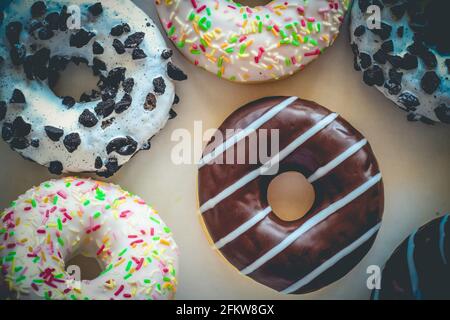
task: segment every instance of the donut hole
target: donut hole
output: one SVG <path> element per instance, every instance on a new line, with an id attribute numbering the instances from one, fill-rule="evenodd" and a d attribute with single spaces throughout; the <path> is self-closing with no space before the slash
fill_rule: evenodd
<path id="1" fill-rule="evenodd" d="M 69 259 L 66 263 L 66 271 L 71 266 L 79 267 L 81 280 L 92 280 L 98 277 L 103 270 L 103 269 L 98 260 L 92 257 L 90 257 L 80 254 L 78 254 Z"/>
<path id="2" fill-rule="evenodd" d="M 271 0 L 235 0 L 234 2 L 245 6 L 252 7 L 252 8 L 260 6 L 264 6 L 273 1 Z"/>
<path id="3" fill-rule="evenodd" d="M 94 75 L 92 68 L 85 63 L 81 63 L 75 64 L 74 62 L 70 62 L 64 70 L 59 73 L 59 78 L 56 84 L 51 88 L 56 96 L 63 98 L 68 96 L 74 98 L 76 102 L 86 102 L 86 98 L 89 97 L 90 101 L 100 100 L 100 96 L 92 93 L 99 92 L 98 84 L 100 80 L 100 77 Z"/>
<path id="4" fill-rule="evenodd" d="M 299 219 L 306 215 L 313 205 L 315 200 L 315 192 L 313 186 L 308 181 L 305 176 L 298 172 L 294 171 L 288 171 L 276 176 L 269 184 L 267 192 L 267 200 L 273 211 L 277 217 L 284 221 L 294 221 Z"/>

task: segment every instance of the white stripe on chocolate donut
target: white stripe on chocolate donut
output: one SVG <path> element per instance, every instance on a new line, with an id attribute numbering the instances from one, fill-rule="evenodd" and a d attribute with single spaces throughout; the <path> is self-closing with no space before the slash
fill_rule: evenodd
<path id="1" fill-rule="evenodd" d="M 384 200 L 382 178 L 374 155 L 367 140 L 349 124 L 336 114 L 313 102 L 297 99 L 289 100 L 285 97 L 268 97 L 247 104 L 228 117 L 218 130 L 222 135 L 229 130 L 245 133 L 233 136 L 217 147 L 218 152 L 212 151 L 213 141 L 205 149 L 204 163 L 199 168 L 199 195 L 201 218 L 216 248 L 237 270 L 264 285 L 285 293 L 304 293 L 316 290 L 340 278 L 359 262 L 371 247 L 381 220 Z M 317 196 L 313 206 L 306 215 L 294 221 L 283 221 L 273 211 L 267 200 L 267 187 L 274 177 L 286 171 L 296 171 L 302 173 L 314 187 Z M 237 142 L 242 141 L 250 133 L 255 134 L 257 141 L 245 143 L 245 152 L 254 152 L 253 145 L 259 149 L 264 142 L 261 132 L 274 129 L 278 131 L 280 151 L 267 160 L 261 160 L 257 163 L 225 163 L 210 161 L 229 151 L 235 154 L 243 149 Z M 287 101 L 291 102 L 275 113 L 274 108 L 279 108 Z M 276 166 L 280 169 L 276 172 L 269 171 Z"/>

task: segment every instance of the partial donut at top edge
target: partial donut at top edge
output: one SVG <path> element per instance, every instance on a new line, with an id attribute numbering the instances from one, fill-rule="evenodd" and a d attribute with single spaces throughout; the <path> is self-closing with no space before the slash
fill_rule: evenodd
<path id="1" fill-rule="evenodd" d="M 338 34 L 350 1 L 346 0 L 329 0 L 293 1 L 275 0 L 264 6 L 252 7 L 244 6 L 233 1 L 222 0 L 214 1 L 203 0 L 189 1 L 180 0 L 168 1 L 154 0 L 163 26 L 169 37 L 184 56 L 193 63 L 222 78 L 241 83 L 250 83 L 277 80 L 288 76 L 302 69 L 309 63 L 319 57 L 324 50 L 332 45 Z"/>

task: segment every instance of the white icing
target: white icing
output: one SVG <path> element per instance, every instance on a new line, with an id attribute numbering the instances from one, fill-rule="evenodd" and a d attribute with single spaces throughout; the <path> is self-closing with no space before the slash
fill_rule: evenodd
<path id="1" fill-rule="evenodd" d="M 219 249 L 240 236 L 266 217 L 272 212 L 272 208 L 269 206 L 255 215 L 250 219 L 241 225 L 233 231 L 215 243 L 215 248 Z"/>
<path id="2" fill-rule="evenodd" d="M 330 172 L 346 160 L 357 152 L 367 144 L 367 140 L 363 139 L 353 145 L 337 157 L 331 161 L 326 165 L 316 170 L 308 179 L 309 182 L 312 183 L 316 181 Z"/>
<path id="3" fill-rule="evenodd" d="M 290 286 L 282 291 L 280 292 L 285 294 L 289 294 L 298 290 L 308 284 L 327 270 L 332 267 L 341 260 L 365 243 L 374 235 L 377 233 L 381 226 L 381 222 L 373 227 L 363 235 L 351 244 L 326 261 L 307 275 Z"/>
<path id="4" fill-rule="evenodd" d="M 293 1 L 275 0 L 264 6 L 252 8 L 244 6 L 238 7 L 235 2 L 226 0 L 211 1 L 207 0 L 188 1 L 184 0 L 155 0 L 157 10 L 163 25 L 170 38 L 184 55 L 192 62 L 220 77 L 239 82 L 256 82 L 277 79 L 293 74 L 318 57 L 317 51 L 322 51 L 332 45 L 338 34 L 348 2 L 344 0 L 327 0 Z M 200 25 L 207 24 L 210 20 L 211 26 L 204 31 Z M 276 26 L 273 31 L 266 28 Z M 260 47 L 265 51 L 261 55 Z"/>
<path id="5" fill-rule="evenodd" d="M 363 139 L 353 145 L 337 157 L 331 161 L 326 165 L 320 168 L 313 173 L 308 179 L 309 182 L 312 183 L 323 177 L 333 170 L 342 163 L 357 152 L 367 144 L 367 140 Z M 221 239 L 215 243 L 215 247 L 219 249 L 230 242 L 234 240 L 254 226 L 259 222 L 263 220 L 272 211 L 272 207 L 268 207 L 255 215 L 250 219 L 241 225 L 226 236 Z"/>
<path id="6" fill-rule="evenodd" d="M 19 89 L 25 94 L 26 104 L 21 106 L 13 105 L 8 106 L 5 122 L 11 122 L 18 116 L 22 116 L 25 121 L 32 124 L 32 130 L 28 139 L 40 139 L 40 148 L 29 147 L 24 150 L 16 150 L 22 155 L 44 165 L 56 160 L 63 164 L 64 172 L 89 172 L 96 171 L 95 160 L 98 156 L 105 162 L 110 157 L 116 157 L 120 166 L 133 157 L 120 155 L 115 152 L 108 155 L 106 149 L 107 144 L 115 138 L 130 136 L 139 144 L 137 150 L 146 147 L 149 139 L 164 127 L 169 117 L 169 113 L 174 99 L 174 85 L 166 73 L 167 60 L 161 59 L 161 53 L 166 47 L 163 37 L 148 16 L 130 1 L 122 0 L 102 0 L 104 12 L 98 17 L 92 20 L 87 10 L 88 6 L 93 4 L 97 1 L 77 0 L 64 0 L 60 1 L 45 1 L 50 10 L 63 5 L 80 5 L 82 14 L 81 27 L 97 34 L 86 46 L 79 49 L 69 46 L 70 31 L 64 32 L 57 31 L 52 39 L 47 41 L 35 40 L 26 31 L 22 31 L 20 41 L 27 46 L 27 52 L 31 53 L 30 44 L 35 43 L 38 47 L 45 46 L 51 50 L 51 55 L 64 55 L 85 57 L 91 66 L 95 56 L 106 63 L 108 71 L 116 67 L 126 67 L 126 77 L 134 77 L 135 85 L 132 92 L 133 102 L 128 110 L 120 114 L 114 113 L 106 118 L 99 117 L 99 122 L 94 128 L 87 128 L 79 124 L 78 119 L 83 109 L 88 109 L 94 113 L 94 108 L 99 101 L 84 103 L 78 103 L 71 109 L 66 108 L 47 85 L 47 81 L 27 80 L 22 66 L 14 67 L 9 58 L 9 44 L 4 36 L 0 37 L 0 56 L 7 57 L 0 70 L 0 99 L 8 102 L 14 89 Z M 112 27 L 125 22 L 131 26 L 131 32 L 116 38 L 123 42 L 132 33 L 142 31 L 146 35 L 140 46 L 149 57 L 141 60 L 132 60 L 131 51 L 119 56 L 111 45 L 114 38 L 109 34 Z M 0 34 L 5 35 L 5 27 L 9 22 L 18 20 L 27 25 L 30 18 L 30 6 L 35 2 L 31 0 L 16 0 L 5 9 L 5 19 L 0 28 Z M 76 132 L 80 134 L 81 144 L 76 151 L 71 154 L 65 148 L 62 137 L 59 142 L 53 142 L 47 137 L 43 126 L 52 126 L 63 129 L 65 134 Z M 157 107 L 152 111 L 148 111 L 143 108 L 147 94 L 154 91 L 152 79 L 163 76 L 166 86 L 165 94 L 157 95 Z M 100 42 L 105 50 L 104 54 L 93 56 L 92 45 L 94 41 Z M 113 124 L 105 129 L 101 129 L 101 121 L 116 117 Z M 116 102 L 122 98 L 124 92 L 121 86 L 116 98 Z"/>
<path id="7" fill-rule="evenodd" d="M 253 272 L 284 250 L 293 243 L 302 235 L 318 224 L 320 223 L 339 210 L 360 196 L 376 184 L 381 180 L 381 175 L 380 172 L 339 200 L 332 204 L 309 219 L 277 245 L 264 254 L 248 266 L 241 270 L 241 274 L 247 275 Z"/>
<path id="8" fill-rule="evenodd" d="M 111 298 L 118 299 L 173 299 L 177 283 L 174 270 L 178 271 L 178 250 L 171 233 L 154 209 L 145 204 L 142 199 L 123 190 L 118 186 L 86 179 L 66 178 L 47 182 L 29 190 L 15 201 L 12 206 L 0 213 L 0 230 L 4 228 L 11 234 L 7 240 L 2 236 L 0 240 L 0 265 L 6 273 L 5 278 L 10 290 L 16 291 L 18 299 L 43 299 L 46 292 L 51 291 L 51 299 L 88 299 L 106 300 Z M 97 259 L 105 272 L 91 281 L 73 279 L 66 271 L 65 263 L 78 254 L 82 254 Z M 54 268 L 53 276 L 62 275 L 58 281 L 50 280 L 51 285 L 41 281 L 46 278 L 40 274 L 48 268 Z M 134 258 L 143 262 L 140 268 Z M 15 244 L 15 248 L 8 248 L 9 244 Z M 9 259 L 13 252 L 15 252 L 14 259 Z M 105 195 L 99 196 L 98 189 Z M 132 245 L 136 240 L 141 242 Z M 170 283 L 170 289 L 165 283 Z M 129 272 L 132 276 L 126 277 Z"/>
<path id="9" fill-rule="evenodd" d="M 200 208 L 200 212 L 203 213 L 212 208 L 229 196 L 259 176 L 264 174 L 288 156 L 304 143 L 331 123 L 338 117 L 338 114 L 332 113 L 325 117 L 308 130 L 302 134 L 268 161 L 261 167 L 252 171 L 226 188 L 218 194 L 204 203 Z"/>
<path id="10" fill-rule="evenodd" d="M 247 126 L 244 130 L 240 131 L 229 139 L 215 148 L 212 152 L 207 154 L 200 160 L 199 167 L 200 168 L 207 164 L 214 159 L 231 147 L 233 146 L 243 139 L 255 132 L 261 126 L 266 123 L 291 104 L 299 98 L 295 97 L 290 97 L 285 100 L 279 104 L 273 107 L 256 120 Z"/>

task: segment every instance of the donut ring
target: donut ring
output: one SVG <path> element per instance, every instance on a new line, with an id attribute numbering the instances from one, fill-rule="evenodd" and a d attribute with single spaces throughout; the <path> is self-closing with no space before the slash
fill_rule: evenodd
<path id="1" fill-rule="evenodd" d="M 373 291 L 372 299 L 379 300 L 419 300 L 423 299 L 440 300 L 450 299 L 450 274 L 449 270 L 450 252 L 450 229 L 449 214 L 433 220 L 420 228 L 413 233 L 399 245 L 387 262 L 382 273 L 381 284 L 381 289 Z"/>
<path id="2" fill-rule="evenodd" d="M 280 0 L 272 1 L 267 5 L 253 8 L 225 0 L 209 1 L 205 0 L 185 1 L 181 0 L 167 1 L 155 0 L 157 10 L 163 26 L 169 37 L 184 56 L 193 63 L 222 78 L 238 82 L 260 82 L 284 78 L 302 69 L 309 63 L 314 60 L 328 47 L 332 45 L 339 32 L 339 28 L 349 4 L 347 0 L 284 1 Z"/>
<path id="3" fill-rule="evenodd" d="M 11 292 L 16 292 L 16 299 L 95 299 L 99 300 L 114 299 L 173 299 L 177 284 L 176 273 L 178 266 L 178 251 L 170 230 L 153 210 L 142 199 L 123 190 L 115 185 L 92 180 L 68 177 L 63 179 L 49 181 L 31 189 L 12 203 L 11 207 L 0 214 L 0 266 Z M 80 281 L 70 276 L 65 270 L 65 262 L 78 253 L 96 258 L 104 268 L 102 273 L 96 279 L 89 281 Z"/>
<path id="4" fill-rule="evenodd" d="M 450 41 L 448 36 L 444 31 L 450 28 L 448 17 L 449 6 L 446 1 L 433 0 L 425 2 L 421 0 L 398 0 L 381 2 L 380 0 L 357 0 L 354 4 L 351 14 L 350 32 L 352 47 L 355 57 L 355 69 L 363 72 L 363 78 L 365 83 L 370 86 L 374 86 L 402 109 L 408 112 L 407 119 L 411 121 L 421 120 L 426 123 L 432 123 L 437 122 L 450 123 Z M 377 5 L 381 10 L 381 29 L 369 29 L 366 20 L 368 16 L 367 9 L 371 4 Z"/>
<path id="5" fill-rule="evenodd" d="M 200 163 L 199 176 L 199 196 L 201 219 L 214 245 L 227 260 L 243 274 L 264 285 L 283 293 L 307 293 L 318 289 L 340 278 L 351 270 L 370 249 L 380 225 L 384 203 L 383 185 L 375 157 L 368 143 L 360 133 L 338 115 L 315 103 L 292 97 L 268 97 L 250 103 L 236 111 L 218 128 L 225 137 L 227 129 L 238 129 L 237 133 L 221 144 L 209 144 Z M 283 221 L 274 214 L 268 204 L 266 191 L 271 180 L 278 174 L 288 171 L 299 171 L 313 184 L 317 197 L 312 208 L 304 217 L 292 222 Z M 254 133 L 258 140 L 254 145 L 260 147 L 262 130 L 279 129 L 279 152 L 264 164 L 222 164 L 225 150 L 234 151 L 234 155 L 238 154 L 239 141 Z M 274 164 L 280 165 L 277 173 L 264 176 Z M 249 145 L 245 144 L 246 155 L 249 151 Z"/>
<path id="6" fill-rule="evenodd" d="M 3 139 L 16 151 L 26 158 L 49 167 L 50 173 L 59 174 L 66 172 L 97 172 L 102 176 L 110 176 L 140 150 L 150 148 L 149 140 L 164 127 L 168 119 L 174 115 L 170 107 L 178 101 L 172 80 L 183 80 L 187 76 L 170 61 L 171 51 L 167 49 L 162 36 L 149 17 L 131 2 L 122 0 L 107 0 L 100 2 L 85 0 L 40 1 L 18 0 L 8 4 L 2 14 L 0 33 L 7 36 L 0 37 L 0 121 Z M 70 61 L 87 64 L 99 78 L 98 89 L 89 94 L 83 94 L 79 103 L 72 97 L 57 97 L 51 90 Z M 75 7 L 79 9 L 80 29 L 69 29 L 70 23 L 77 20 L 77 14 L 67 13 Z"/>

